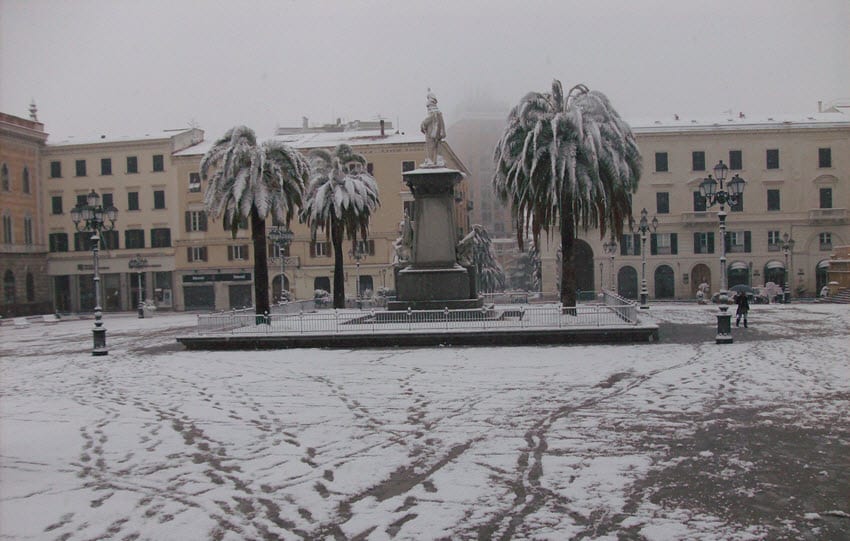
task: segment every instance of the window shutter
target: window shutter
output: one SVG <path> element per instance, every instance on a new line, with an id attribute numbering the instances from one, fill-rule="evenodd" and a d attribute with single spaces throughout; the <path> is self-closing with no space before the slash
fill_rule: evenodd
<path id="1" fill-rule="evenodd" d="M 707 237 L 708 253 L 712 254 L 715 252 L 714 241 L 714 234 L 713 232 L 709 232 L 708 234 L 707 232 Z"/>
<path id="2" fill-rule="evenodd" d="M 634 234 L 633 237 L 633 245 L 634 249 L 633 251 L 633 255 L 638 255 L 638 256 L 642 255 L 642 250 L 640 234 Z"/>
<path id="3" fill-rule="evenodd" d="M 628 235 L 624 234 L 621 236 L 620 247 L 620 255 L 623 256 L 628 255 L 626 251 L 626 245 L 627 241 L 626 240 L 627 236 Z"/>
<path id="4" fill-rule="evenodd" d="M 751 252 L 751 232 L 749 231 L 745 231 L 744 234 L 744 251 L 748 253 Z"/>
<path id="5" fill-rule="evenodd" d="M 249 244 L 248 246 L 247 244 L 242 246 L 243 253 L 243 257 L 245 260 L 249 260 L 250 259 L 249 254 Z"/>
<path id="6" fill-rule="evenodd" d="M 315 258 L 316 256 L 316 243 L 315 241 L 310 243 L 310 256 L 311 258 Z"/>
<path id="7" fill-rule="evenodd" d="M 657 235 L 653 232 L 650 237 L 650 255 L 657 255 Z"/>
<path id="8" fill-rule="evenodd" d="M 185 231 L 190 233 L 191 229 L 191 212 L 186 210 L 185 215 Z"/>
<path id="9" fill-rule="evenodd" d="M 671 233 L 670 235 L 671 243 L 670 241 L 671 247 L 671 254 L 673 255 L 677 255 L 678 251 L 677 244 L 677 233 Z"/>
<path id="10" fill-rule="evenodd" d="M 202 231 L 207 231 L 207 213 L 204 211 L 200 211 L 199 216 L 199 230 Z"/>
<path id="11" fill-rule="evenodd" d="M 700 239 L 701 233 L 694 233 L 693 236 L 693 252 L 694 254 L 698 254 L 702 253 L 700 243 Z"/>
<path id="12" fill-rule="evenodd" d="M 706 203 L 704 198 L 699 191 L 693 191 L 693 210 L 696 212 L 701 212 L 706 211 Z"/>
<path id="13" fill-rule="evenodd" d="M 227 248 L 228 260 L 231 261 L 234 259 L 233 249 L 234 247 L 229 245 Z"/>
<path id="14" fill-rule="evenodd" d="M 193 251 L 192 247 L 188 247 L 187 250 L 187 261 L 189 262 L 193 262 Z"/>
<path id="15" fill-rule="evenodd" d="M 200 253 L 201 257 L 199 258 L 203 261 L 207 261 L 208 260 L 207 253 L 207 246 L 206 248 L 205 246 L 201 248 Z"/>

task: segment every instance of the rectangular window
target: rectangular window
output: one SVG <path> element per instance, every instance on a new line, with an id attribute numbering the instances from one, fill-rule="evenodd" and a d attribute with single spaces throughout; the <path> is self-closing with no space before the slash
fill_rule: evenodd
<path id="1" fill-rule="evenodd" d="M 171 246 L 171 237 L 169 228 L 152 228 L 151 231 L 151 248 L 163 248 Z"/>
<path id="2" fill-rule="evenodd" d="M 693 191 L 693 210 L 696 212 L 704 212 L 707 210 L 705 197 L 703 197 L 700 191 Z"/>
<path id="3" fill-rule="evenodd" d="M 357 250 L 362 254 L 371 256 L 375 255 L 375 245 L 374 240 L 357 240 Z"/>
<path id="4" fill-rule="evenodd" d="M 698 232 L 694 234 L 694 254 L 714 254 L 714 232 Z"/>
<path id="5" fill-rule="evenodd" d="M 128 192 L 128 211 L 135 211 L 140 210 L 139 201 L 139 193 L 134 191 L 132 192 Z"/>
<path id="6" fill-rule="evenodd" d="M 203 246 L 199 247 L 187 247 L 187 258 L 189 262 L 200 261 L 207 261 L 207 247 Z"/>
<path id="7" fill-rule="evenodd" d="M 742 161 L 742 150 L 729 150 L 729 166 L 730 170 L 743 170 Z"/>
<path id="8" fill-rule="evenodd" d="M 248 245 L 233 245 L 228 247 L 228 260 L 238 260 L 247 261 L 248 259 L 249 248 Z"/>
<path id="9" fill-rule="evenodd" d="M 670 210 L 669 201 L 669 192 L 656 192 L 657 214 L 669 214 Z"/>
<path id="10" fill-rule="evenodd" d="M 105 176 L 112 175 L 112 165 L 111 158 L 102 158 L 101 161 L 101 172 L 100 174 Z"/>
<path id="11" fill-rule="evenodd" d="M 119 235 L 118 231 L 114 230 L 104 231 L 101 236 L 103 248 L 109 250 L 115 250 L 119 249 Z"/>
<path id="12" fill-rule="evenodd" d="M 751 231 L 729 231 L 727 234 L 727 240 L 726 251 L 729 252 L 741 253 L 745 252 L 747 253 L 751 252 Z"/>
<path id="13" fill-rule="evenodd" d="M 744 194 L 742 193 L 737 196 L 736 202 L 734 204 L 730 202 L 729 207 L 730 211 L 737 212 L 743 212 L 744 208 Z"/>
<path id="14" fill-rule="evenodd" d="M 106 193 L 102 194 L 102 205 L 104 208 L 108 208 L 114 206 L 114 197 L 112 193 Z"/>
<path id="15" fill-rule="evenodd" d="M 59 161 L 50 161 L 50 178 L 62 178 L 61 162 Z"/>
<path id="16" fill-rule="evenodd" d="M 166 209 L 165 202 L 165 190 L 154 190 L 153 195 L 154 193 L 154 209 Z"/>
<path id="17" fill-rule="evenodd" d="M 692 171 L 705 171 L 705 151 L 692 151 Z"/>
<path id="18" fill-rule="evenodd" d="M 406 172 L 411 171 L 415 169 L 415 162 L 413 161 L 403 161 L 402 164 L 402 173 Z"/>
<path id="19" fill-rule="evenodd" d="M 86 160 L 82 159 L 75 161 L 75 176 L 79 177 L 83 177 L 87 176 L 86 167 Z"/>
<path id="20" fill-rule="evenodd" d="M 32 218 L 28 216 L 24 216 L 24 241 L 25 245 L 33 245 L 33 227 Z"/>
<path id="21" fill-rule="evenodd" d="M 201 192 L 201 178 L 199 173 L 189 173 L 189 192 Z"/>
<path id="22" fill-rule="evenodd" d="M 767 189 L 767 211 L 780 211 L 780 190 L 776 189 Z"/>
<path id="23" fill-rule="evenodd" d="M 640 255 L 640 236 L 637 234 L 622 234 L 620 241 L 620 254 L 624 256 L 633 255 Z"/>
<path id="24" fill-rule="evenodd" d="M 92 249 L 92 243 L 91 241 L 92 233 L 87 231 L 82 232 L 74 232 L 74 251 L 87 251 Z"/>
<path id="25" fill-rule="evenodd" d="M 766 169 L 780 169 L 779 154 L 779 149 L 768 149 L 766 152 Z"/>
<path id="26" fill-rule="evenodd" d="M 185 211 L 185 224 L 187 232 L 206 231 L 207 229 L 207 217 L 205 211 Z"/>
<path id="27" fill-rule="evenodd" d="M 677 255 L 677 233 L 652 233 L 650 237 L 650 255 Z"/>
<path id="28" fill-rule="evenodd" d="M 331 251 L 330 243 L 326 242 L 311 242 L 310 247 L 310 257 L 330 257 Z"/>
<path id="29" fill-rule="evenodd" d="M 832 168 L 831 159 L 831 148 L 818 148 L 818 168 Z"/>
<path id="30" fill-rule="evenodd" d="M 126 158 L 127 174 L 133 174 L 138 173 L 138 161 L 136 156 L 129 156 Z"/>
<path id="31" fill-rule="evenodd" d="M 51 196 L 51 213 L 54 215 L 58 215 L 63 214 L 63 209 L 62 196 Z"/>
<path id="32" fill-rule="evenodd" d="M 164 171 L 164 162 L 163 155 L 157 154 L 158 155 L 153 155 L 152 160 L 152 166 L 154 172 L 160 172 Z"/>
<path id="33" fill-rule="evenodd" d="M 3 226 L 3 242 L 6 244 L 13 244 L 12 218 L 8 215 L 4 215 L 2 218 Z"/>
<path id="34" fill-rule="evenodd" d="M 668 172 L 668 156 L 667 152 L 655 152 L 655 172 Z"/>
<path id="35" fill-rule="evenodd" d="M 770 230 L 767 235 L 768 249 L 769 252 L 781 251 L 781 242 L 780 231 L 776 230 Z"/>
<path id="36" fill-rule="evenodd" d="M 820 188 L 819 193 L 819 208 L 824 209 L 829 209 L 833 208 L 832 195 L 832 188 Z"/>
<path id="37" fill-rule="evenodd" d="M 67 252 L 69 246 L 68 241 L 68 237 L 67 233 L 62 232 L 58 233 L 49 233 L 49 252 Z"/>
<path id="38" fill-rule="evenodd" d="M 76 197 L 76 206 L 80 207 L 87 206 L 88 202 L 87 201 L 87 194 L 77 194 Z"/>
<path id="39" fill-rule="evenodd" d="M 144 230 L 138 229 L 129 229 L 125 231 L 125 249 L 140 249 L 145 247 L 144 236 Z"/>
<path id="40" fill-rule="evenodd" d="M 819 248 L 823 251 L 827 251 L 832 249 L 832 240 L 831 233 L 827 232 L 823 232 L 819 234 Z"/>

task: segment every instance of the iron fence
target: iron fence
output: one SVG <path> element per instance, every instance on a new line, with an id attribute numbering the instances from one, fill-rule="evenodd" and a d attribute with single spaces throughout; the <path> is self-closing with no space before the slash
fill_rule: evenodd
<path id="1" fill-rule="evenodd" d="M 217 334 L 294 335 L 338 335 L 371 333 L 375 334 L 388 333 L 476 332 L 481 330 L 540 329 L 619 327 L 637 325 L 637 309 L 633 303 L 613 295 L 604 302 L 578 305 L 574 308 L 565 308 L 558 304 L 540 305 L 489 305 L 481 309 L 463 310 L 409 310 L 405 311 L 367 310 L 301 310 L 296 313 L 279 311 L 266 315 L 260 315 L 239 311 L 198 315 L 197 333 L 201 335 Z"/>

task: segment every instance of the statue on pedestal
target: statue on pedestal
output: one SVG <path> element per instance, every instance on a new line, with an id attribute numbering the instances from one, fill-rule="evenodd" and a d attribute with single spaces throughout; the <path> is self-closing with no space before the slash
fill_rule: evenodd
<path id="1" fill-rule="evenodd" d="M 437 99 L 434 93 L 428 88 L 426 107 L 428 114 L 421 124 L 421 132 L 425 134 L 426 142 L 426 155 L 425 160 L 419 167 L 428 168 L 444 167 L 445 163 L 442 157 L 438 154 L 441 141 L 445 139 L 446 135 L 445 126 L 442 114 L 437 106 Z"/>

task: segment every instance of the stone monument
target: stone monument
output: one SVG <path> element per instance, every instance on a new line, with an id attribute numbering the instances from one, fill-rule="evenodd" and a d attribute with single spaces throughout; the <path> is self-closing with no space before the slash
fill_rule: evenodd
<path id="1" fill-rule="evenodd" d="M 426 106 L 428 114 L 420 125 L 426 140 L 426 157 L 417 169 L 403 173 L 403 178 L 414 196 L 414 215 L 406 220 L 404 236 L 410 237 L 408 228 L 412 228 L 412 245 L 404 254 L 408 259 L 404 262 L 402 256 L 396 275 L 397 300 L 388 304 L 389 310 L 403 310 L 481 308 L 484 300 L 476 295 L 468 270 L 458 264 L 456 251 L 457 237 L 454 208 L 454 188 L 464 177 L 463 172 L 445 167 L 445 161 L 439 153 L 441 143 L 445 137 L 445 126 L 442 115 L 437 106 L 437 98 L 429 89 Z"/>

